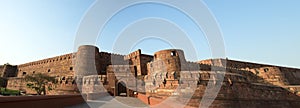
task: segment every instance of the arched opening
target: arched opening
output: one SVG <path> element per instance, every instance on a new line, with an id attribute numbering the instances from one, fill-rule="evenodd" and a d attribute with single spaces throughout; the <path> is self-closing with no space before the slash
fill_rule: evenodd
<path id="1" fill-rule="evenodd" d="M 128 93 L 127 92 L 126 84 L 122 81 L 117 84 L 118 90 L 117 88 L 118 92 L 117 90 L 117 96 L 127 96 Z"/>

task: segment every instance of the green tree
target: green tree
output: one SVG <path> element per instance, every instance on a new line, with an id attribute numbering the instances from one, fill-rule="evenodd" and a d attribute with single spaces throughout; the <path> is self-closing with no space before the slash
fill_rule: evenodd
<path id="1" fill-rule="evenodd" d="M 55 78 L 56 77 L 52 77 L 48 75 L 40 73 L 36 73 L 38 74 L 27 75 L 24 77 L 26 78 L 24 78 L 27 83 L 26 85 L 27 87 L 32 89 L 36 91 L 38 95 L 46 95 L 46 86 L 48 90 L 48 91 L 53 90 L 53 87 L 51 85 L 56 83 L 57 82 Z"/>

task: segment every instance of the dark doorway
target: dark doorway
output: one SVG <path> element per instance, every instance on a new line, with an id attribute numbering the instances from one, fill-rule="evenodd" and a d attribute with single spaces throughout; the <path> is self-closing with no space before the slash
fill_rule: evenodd
<path id="1" fill-rule="evenodd" d="M 137 78 L 138 74 L 137 76 L 138 72 L 137 74 L 137 68 L 138 67 L 134 66 L 135 77 Z"/>
<path id="2" fill-rule="evenodd" d="M 122 81 L 118 83 L 118 88 L 117 95 L 120 96 L 125 96 L 126 98 L 127 94 L 127 91 L 126 84 Z"/>

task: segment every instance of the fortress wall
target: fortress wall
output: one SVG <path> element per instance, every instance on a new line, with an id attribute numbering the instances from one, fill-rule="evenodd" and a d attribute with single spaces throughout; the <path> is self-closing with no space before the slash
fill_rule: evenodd
<path id="1" fill-rule="evenodd" d="M 288 84 L 291 85 L 300 85 L 300 69 L 296 69 L 283 67 L 281 67 L 279 68 L 281 72 L 282 72 L 286 79 L 285 79 Z"/>
<path id="2" fill-rule="evenodd" d="M 254 74 L 249 72 L 238 70 L 233 70 L 229 73 L 227 71 L 220 91 L 216 99 L 210 107 L 213 108 L 238 108 L 242 107 L 249 106 L 249 108 L 256 107 L 271 107 L 269 106 L 281 108 L 300 107 L 299 100 L 300 98 L 295 94 L 286 89 L 277 86 L 273 86 L 260 83 L 258 84 L 251 84 L 254 82 L 248 82 L 247 77 L 249 76 L 244 76 L 250 74 Z M 179 94 L 178 102 L 184 102 L 188 101 L 188 106 L 197 107 L 200 103 L 200 101 L 205 92 L 207 83 L 211 76 L 210 74 L 214 73 L 210 71 L 199 71 L 197 76 L 197 72 L 187 72 L 183 71 L 180 76 L 182 81 L 179 85 L 180 89 L 181 89 Z M 171 95 L 175 91 L 171 91 L 177 88 L 175 87 L 165 86 L 161 83 L 157 82 L 154 90 L 158 90 L 154 94 L 149 92 L 146 94 L 153 96 L 153 97 L 166 98 Z M 191 100 L 185 99 L 185 96 L 189 96 L 191 94 L 189 91 L 192 84 L 195 84 L 195 77 L 199 77 L 200 82 Z M 226 79 L 231 79 L 230 81 Z M 156 77 L 160 77 L 159 75 Z"/>
<path id="3" fill-rule="evenodd" d="M 138 50 L 133 52 L 124 57 L 125 60 L 129 60 L 131 65 L 134 65 L 136 67 L 137 75 L 142 75 L 146 72 L 142 72 L 142 69 L 141 64 L 142 66 L 141 61 L 141 50 L 140 49 Z"/>
<path id="4" fill-rule="evenodd" d="M 75 55 L 71 54 L 68 54 L 51 58 L 46 59 L 37 61 L 24 64 L 18 66 L 18 73 L 17 77 L 22 77 L 26 75 L 29 75 L 37 73 L 43 73 L 51 75 L 49 76 L 65 77 L 72 76 L 74 75 L 73 64 L 73 60 L 75 59 Z"/>
<path id="5" fill-rule="evenodd" d="M 284 85 L 300 85 L 300 69 L 290 68 L 278 66 L 261 64 L 255 63 L 245 62 L 232 60 L 218 59 L 211 59 L 207 60 L 200 61 L 197 63 L 203 64 L 219 66 L 225 67 L 224 63 L 226 60 L 226 68 L 232 69 L 243 70 L 251 72 L 262 78 L 268 82 L 273 84 L 281 86 Z"/>
<path id="6" fill-rule="evenodd" d="M 267 107 L 286 108 L 298 107 L 300 106 L 299 101 L 300 98 L 296 95 L 280 87 L 270 86 L 257 85 L 246 83 L 235 83 L 232 85 L 223 85 L 218 94 L 218 95 L 214 101 L 210 108 L 236 108 L 245 107 L 249 108 L 258 107 Z M 199 105 L 205 90 L 206 90 L 206 86 L 199 86 L 196 90 L 194 95 L 193 96 L 193 97 L 188 103 L 189 106 L 198 107 L 198 104 Z M 179 100 L 184 101 L 188 101 L 184 98 L 184 94 L 183 97 L 179 98 Z M 272 103 L 271 105 L 269 104 Z"/>
<path id="7" fill-rule="evenodd" d="M 282 86 L 285 85 L 289 85 L 289 81 L 288 83 L 286 76 L 285 77 L 284 72 L 281 71 L 280 68 L 276 67 L 265 67 L 261 68 L 253 69 L 249 70 L 252 72 L 256 72 L 254 73 L 259 77 L 263 78 L 264 81 L 270 83 L 274 85 Z"/>
<path id="8" fill-rule="evenodd" d="M 84 76 L 83 79 L 83 85 L 84 85 L 82 89 L 82 93 L 103 93 L 107 91 L 105 91 L 106 89 L 103 85 L 105 84 L 106 80 L 107 80 L 106 75 L 92 75 L 88 76 Z"/>
<path id="9" fill-rule="evenodd" d="M 200 69 L 200 65 L 198 63 L 194 62 L 187 62 L 185 63 L 181 63 L 181 70 L 184 71 L 199 71 Z"/>
<path id="10" fill-rule="evenodd" d="M 192 87 L 193 88 L 194 88 L 200 85 L 207 85 L 207 84 L 211 77 L 215 77 L 214 79 L 214 83 L 218 83 L 221 81 L 217 77 L 213 76 L 217 73 L 210 71 L 180 71 L 180 79 L 173 79 L 173 74 L 157 73 L 154 75 L 147 76 L 147 79 L 145 79 L 146 83 L 146 91 L 151 94 L 151 90 L 160 90 L 155 92 L 156 94 L 154 95 L 159 96 L 169 96 L 174 92 L 171 90 L 177 89 L 177 87 L 179 87 L 178 89 L 190 91 Z M 226 72 L 223 82 L 227 84 L 239 83 L 241 82 L 245 83 L 248 82 L 247 77 L 239 74 L 233 73 L 228 73 Z M 167 78 L 165 81 L 162 79 Z M 152 82 L 154 81 L 155 83 Z"/>
<path id="11" fill-rule="evenodd" d="M 189 87 L 195 83 L 195 78 L 196 80 L 198 76 L 199 77 L 200 85 L 205 85 L 208 83 L 204 82 L 209 80 L 211 76 L 211 74 L 215 74 L 215 73 L 209 70 L 202 70 L 201 68 L 201 71 L 181 71 L 180 74 L 180 78 L 181 82 L 176 82 L 167 80 L 166 84 L 163 84 L 163 81 L 157 79 L 161 79 L 166 78 L 163 76 L 168 74 L 162 73 L 154 73 L 147 76 L 145 82 L 146 80 L 146 88 L 148 92 L 151 92 L 147 89 L 155 88 L 160 89 L 166 89 L 167 91 L 170 89 L 176 88 L 178 83 L 180 83 L 181 88 Z M 269 86 L 274 87 L 275 84 L 279 85 L 277 80 L 280 80 L 281 77 L 275 76 L 278 75 L 282 75 L 275 70 L 278 68 L 270 68 L 268 75 L 269 75 L 267 79 L 270 79 L 268 80 L 264 80 L 267 78 L 262 77 L 258 76 L 250 71 L 234 69 L 232 69 L 226 68 L 226 73 L 224 78 L 224 82 L 228 84 L 228 83 L 232 84 L 239 83 L 249 83 L 258 84 L 262 86 Z M 149 79 L 156 80 L 154 85 L 152 81 L 148 82 Z M 157 93 L 159 94 L 163 94 L 168 95 L 169 92 L 164 93 Z M 216 78 L 216 83 L 218 79 Z M 174 84 L 169 84 L 169 83 L 173 83 Z M 208 66 L 210 65 L 206 65 L 204 66 Z M 173 86 L 173 87 L 170 86 L 174 85 Z M 297 93 L 299 92 L 294 92 Z"/>
<path id="12" fill-rule="evenodd" d="M 135 73 L 134 66 L 132 65 L 110 65 L 109 67 L 108 65 L 107 71 L 108 83 L 111 87 L 115 87 L 115 82 L 118 82 L 120 79 L 120 81 L 129 82 L 127 78 L 130 76 L 131 78 L 135 78 Z M 131 86 L 135 85 L 135 83 L 132 85 Z"/>
<path id="13" fill-rule="evenodd" d="M 153 60 L 153 56 L 149 55 L 146 55 L 142 54 L 141 53 L 140 58 L 141 66 L 140 64 L 142 75 L 147 75 L 147 73 L 148 75 L 147 64 Z"/>
<path id="14" fill-rule="evenodd" d="M 116 54 L 112 53 L 109 54 L 111 54 L 111 58 L 110 59 L 111 63 L 109 64 L 114 65 L 129 65 L 130 62 L 128 60 L 124 60 L 125 55 Z"/>
<path id="15" fill-rule="evenodd" d="M 8 79 L 8 83 L 7 88 L 17 90 L 24 90 L 28 93 L 35 93 L 33 90 L 26 88 L 26 82 L 22 80 L 25 75 L 30 75 L 38 73 L 43 73 L 52 76 L 56 77 L 59 81 L 55 91 L 52 91 L 48 93 L 51 94 L 58 94 L 71 93 L 75 92 L 76 84 L 75 86 L 74 77 L 73 60 L 75 59 L 75 55 L 71 53 L 69 54 L 63 55 L 50 58 L 42 60 L 32 62 L 20 65 L 17 66 L 17 77 Z"/>
<path id="16" fill-rule="evenodd" d="M 231 64 L 227 66 L 235 66 L 240 67 L 237 69 L 249 71 L 253 73 L 257 74 L 257 76 L 261 77 L 268 82 L 273 84 L 281 86 L 284 85 L 300 85 L 300 71 L 299 69 L 289 68 L 277 66 L 267 65 L 251 63 L 244 62 L 240 62 L 232 61 L 231 60 L 227 63 Z M 238 64 L 233 64 L 236 63 Z"/>
<path id="17" fill-rule="evenodd" d="M 109 53 L 104 52 L 100 52 L 99 56 L 100 56 L 98 60 L 96 61 L 100 64 L 98 65 L 97 66 L 97 67 L 100 71 L 101 76 L 102 75 L 106 74 L 106 70 L 107 66 L 111 64 L 111 54 Z"/>
<path id="18" fill-rule="evenodd" d="M 204 64 L 206 64 L 211 65 L 224 67 L 226 66 L 228 68 L 245 69 L 244 70 L 255 68 L 266 67 L 272 67 L 272 65 L 256 64 L 258 63 L 245 62 L 232 60 L 226 59 L 208 59 L 206 60 L 202 60 L 197 63 Z"/>
<path id="19" fill-rule="evenodd" d="M 133 65 L 109 65 L 107 69 L 107 84 L 105 85 L 109 85 L 107 91 L 113 95 L 119 95 L 117 91 L 118 89 L 118 85 L 120 82 L 124 82 L 129 90 L 130 91 L 129 94 L 131 96 L 133 92 L 134 89 L 134 91 L 138 88 L 136 87 L 141 85 L 138 83 L 137 85 L 136 81 L 135 72 L 136 71 L 134 67 L 136 67 Z"/>
<path id="20" fill-rule="evenodd" d="M 132 65 L 136 66 L 137 74 L 139 76 L 143 75 L 147 75 L 148 71 L 147 70 L 147 63 L 153 60 L 153 56 L 149 55 L 142 54 L 140 49 L 138 50 L 133 52 L 129 54 L 124 57 L 124 60 L 129 60 L 129 64 Z"/>
<path id="21" fill-rule="evenodd" d="M 122 65 L 129 64 L 129 62 L 125 60 L 124 59 L 124 55 L 115 54 L 111 53 L 104 52 L 100 52 L 99 55 L 96 60 L 97 64 L 96 67 L 97 65 L 98 73 L 102 74 L 100 75 L 104 75 L 106 74 L 107 66 L 114 64 L 112 65 Z"/>
<path id="22" fill-rule="evenodd" d="M 47 90 L 47 95 L 54 95 L 71 94 L 77 94 L 78 92 L 77 85 L 72 83 L 73 80 L 69 80 L 69 79 L 59 84 L 54 86 L 54 90 L 50 91 Z M 24 91 L 28 94 L 36 94 L 36 91 L 35 91 L 31 89 L 26 86 L 27 82 L 25 81 L 21 78 L 16 78 L 17 77 L 13 78 L 9 78 L 8 80 L 7 87 L 9 89 L 16 90 L 20 90 Z M 66 83 L 67 82 L 69 83 Z"/>
<path id="23" fill-rule="evenodd" d="M 17 90 L 26 91 L 26 93 L 33 94 L 37 93 L 33 90 L 26 87 L 26 82 L 21 78 L 13 77 L 15 78 L 8 78 L 7 87 L 8 89 Z"/>

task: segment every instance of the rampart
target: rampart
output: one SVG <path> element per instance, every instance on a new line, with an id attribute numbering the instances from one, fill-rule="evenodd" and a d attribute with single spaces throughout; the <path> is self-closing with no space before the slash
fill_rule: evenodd
<path id="1" fill-rule="evenodd" d="M 163 100 L 169 97 L 176 97 L 177 101 L 182 102 L 186 102 L 189 107 L 198 107 L 201 98 L 203 97 L 205 90 L 209 90 L 208 85 L 211 80 L 213 85 L 221 84 L 222 86 L 218 95 L 211 108 L 235 108 L 247 106 L 252 107 L 266 106 L 277 107 L 300 107 L 299 101 L 300 79 L 300 69 L 291 68 L 253 63 L 224 59 L 212 59 L 195 62 L 186 61 L 185 56 L 183 51 L 178 49 L 172 49 L 162 50 L 150 55 L 142 54 L 141 49 L 126 55 L 115 54 L 106 52 L 100 52 L 97 47 L 89 45 L 79 46 L 79 48 L 77 52 L 67 54 L 15 66 L 9 65 L 0 65 L 0 76 L 8 81 L 1 86 L 7 85 L 7 88 L 12 89 L 25 91 L 30 94 L 35 92 L 26 88 L 26 81 L 23 80 L 24 76 L 38 73 L 42 73 L 56 77 L 58 83 L 54 91 L 50 91 L 49 94 L 76 94 L 81 90 L 91 99 L 95 96 L 99 96 L 106 92 L 115 96 L 139 96 L 137 92 L 142 93 L 146 96 L 150 96 L 149 101 L 154 100 Z M 186 96 L 191 96 L 191 100 Z M 160 101 L 154 101 L 157 103 Z"/>

